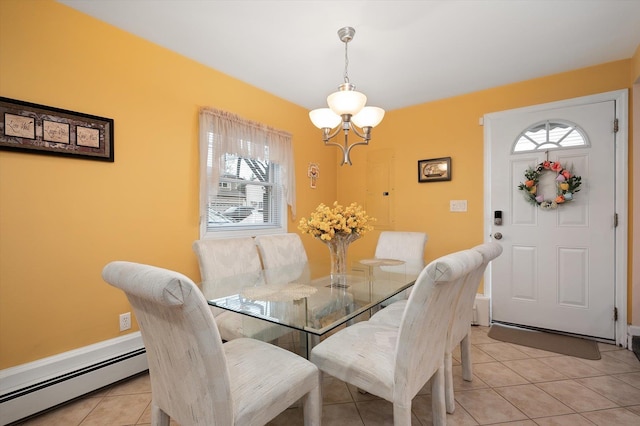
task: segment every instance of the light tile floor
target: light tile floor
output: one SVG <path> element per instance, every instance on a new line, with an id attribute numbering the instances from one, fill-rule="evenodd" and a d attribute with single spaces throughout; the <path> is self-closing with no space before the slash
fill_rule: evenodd
<path id="1" fill-rule="evenodd" d="M 447 416 L 447 425 L 516 425 L 520 426 L 583 425 L 640 425 L 640 362 L 631 351 L 599 343 L 602 360 L 592 361 L 495 341 L 487 336 L 488 327 L 472 327 L 473 382 L 463 382 L 459 362 L 459 351 L 454 356 L 457 364 L 454 368 L 456 407 L 455 413 Z M 89 395 L 69 404 L 21 423 L 25 426 L 117 426 L 150 424 L 150 408 L 151 394 L 148 374 L 143 374 Z M 323 426 L 372 426 L 392 424 L 392 405 L 369 394 L 360 394 L 355 388 L 325 375 L 324 384 Z M 431 425 L 431 400 L 428 385 L 414 398 L 412 426 Z M 289 408 L 269 425 L 303 425 L 300 407 Z"/>

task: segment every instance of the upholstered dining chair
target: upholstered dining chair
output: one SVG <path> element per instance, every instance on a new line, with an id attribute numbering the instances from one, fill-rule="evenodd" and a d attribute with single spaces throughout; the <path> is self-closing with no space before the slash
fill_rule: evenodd
<path id="1" fill-rule="evenodd" d="M 447 335 L 453 312 L 451 307 L 455 306 L 461 288 L 470 275 L 482 263 L 482 257 L 476 250 L 466 250 L 438 258 L 428 264 L 419 275 L 407 302 L 398 327 L 369 321 L 360 322 L 339 331 L 314 347 L 311 352 L 310 358 L 323 372 L 353 385 L 362 390 L 392 402 L 395 426 L 411 425 L 411 408 L 412 400 L 420 389 L 431 379 L 433 425 L 442 425 L 446 424 L 446 413 L 444 387 L 444 355 Z"/>
<path id="2" fill-rule="evenodd" d="M 381 270 L 395 270 L 404 271 L 410 274 L 418 275 L 425 266 L 424 254 L 425 252 L 425 246 L 428 240 L 428 234 L 421 232 L 391 231 L 382 231 L 379 236 L 376 246 L 374 258 L 381 259 L 392 259 L 405 261 L 404 265 L 398 267 L 394 266 L 382 266 Z M 396 301 L 406 299 L 412 290 L 408 289 L 382 303 L 383 307 L 391 304 Z"/>
<path id="3" fill-rule="evenodd" d="M 305 359 L 283 349 L 254 339 L 241 338 L 222 344 L 214 316 L 202 293 L 188 277 L 176 272 L 152 266 L 115 260 L 104 267 L 102 275 L 106 282 L 124 291 L 132 307 L 139 325 L 147 353 L 152 391 L 151 415 L 153 426 L 169 426 L 170 418 L 183 425 L 264 425 L 302 397 L 305 425 L 321 425 L 322 407 L 320 373 L 316 366 Z"/>
<path id="4" fill-rule="evenodd" d="M 424 268 L 425 264 L 424 258 L 425 246 L 428 240 L 428 234 L 421 232 L 387 231 L 382 231 L 379 236 L 375 251 L 375 258 L 382 259 L 395 259 L 405 261 L 406 267 L 410 269 L 410 272 L 417 274 Z"/>
<path id="5" fill-rule="evenodd" d="M 283 234 L 263 235 L 255 236 L 255 245 L 257 245 L 262 263 L 265 269 L 275 268 L 287 265 L 306 263 L 308 259 L 303 243 L 299 235 L 295 233 L 287 233 Z"/>
<path id="6" fill-rule="evenodd" d="M 255 237 L 255 243 L 258 248 L 268 283 L 279 283 L 297 280 L 305 281 L 311 279 L 311 272 L 308 266 L 308 259 L 305 248 L 299 235 L 294 233 L 262 235 Z M 349 293 L 337 293 L 327 289 L 319 289 L 307 306 L 309 319 L 315 321 L 315 325 L 319 327 L 321 319 L 327 315 L 342 309 L 350 309 L 354 297 Z M 319 338 L 314 338 L 314 343 L 318 342 Z"/>
<path id="7" fill-rule="evenodd" d="M 453 367 L 452 354 L 456 347 L 460 344 L 462 376 L 465 381 L 471 381 L 473 376 L 472 371 L 471 346 L 470 338 L 473 315 L 473 307 L 477 291 L 486 269 L 490 262 L 502 253 L 502 246 L 496 242 L 488 242 L 471 248 L 482 255 L 482 262 L 469 276 L 460 293 L 454 312 L 445 349 L 445 393 L 447 413 L 453 413 L 455 409 L 455 403 L 453 381 Z M 371 322 L 394 326 L 398 327 L 401 322 L 403 313 L 406 308 L 406 301 L 398 301 L 379 311 L 370 318 Z"/>
<path id="8" fill-rule="evenodd" d="M 203 287 L 216 287 L 214 288 L 203 288 L 207 295 L 225 296 L 239 290 L 249 279 L 253 279 L 257 283 L 265 284 L 260 258 L 253 238 L 249 237 L 227 239 L 203 239 L 194 241 L 192 247 L 198 260 Z M 240 314 L 213 307 L 212 308 L 222 339 L 226 341 L 242 337 L 253 337 L 265 341 L 271 341 L 288 332 L 284 327 L 257 319 L 249 318 Z M 236 288 L 232 288 L 234 282 L 238 283 Z M 235 275 L 241 278 L 238 280 L 234 280 Z M 224 281 L 224 286 L 219 284 Z"/>

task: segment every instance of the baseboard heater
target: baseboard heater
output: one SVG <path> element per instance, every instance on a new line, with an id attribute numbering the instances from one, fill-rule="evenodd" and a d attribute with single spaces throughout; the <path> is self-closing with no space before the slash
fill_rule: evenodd
<path id="1" fill-rule="evenodd" d="M 128 335 L 19 366 L 0 371 L 0 425 L 4 426 L 54 407 L 144 371 L 148 369 L 146 354 L 140 333 L 133 333 Z"/>

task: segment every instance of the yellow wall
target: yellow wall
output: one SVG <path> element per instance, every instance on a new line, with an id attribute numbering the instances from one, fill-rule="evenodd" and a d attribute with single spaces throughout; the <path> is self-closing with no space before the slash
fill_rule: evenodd
<path id="1" fill-rule="evenodd" d="M 366 186 L 366 150 L 395 149 L 395 185 L 397 193 L 395 208 L 396 229 L 425 231 L 429 236 L 425 255 L 427 261 L 456 250 L 483 242 L 483 155 L 484 130 L 478 121 L 484 114 L 626 88 L 630 87 L 629 74 L 631 60 L 623 60 L 593 67 L 509 85 L 392 111 L 387 114 L 382 124 L 373 130 L 372 140 L 368 148 L 356 148 L 352 156 L 354 165 L 350 168 L 344 167 L 338 170 L 338 192 L 340 199 L 352 199 L 363 193 Z M 452 180 L 447 182 L 417 183 L 417 161 L 423 159 L 452 156 Z M 468 213 L 449 212 L 449 200 L 468 200 Z M 353 256 L 373 250 L 374 237 L 353 246 Z"/>
<path id="2" fill-rule="evenodd" d="M 304 109 L 49 0 L 40 1 L 0 0 L 0 95 L 8 97 L 115 119 L 115 164 L 0 151 L 0 370 L 118 336 L 118 314 L 131 310 L 123 295 L 105 284 L 99 275 L 103 265 L 114 259 L 138 261 L 174 269 L 198 280 L 198 266 L 190 245 L 198 236 L 198 190 L 197 111 L 200 106 L 214 106 L 292 133 L 295 143 L 298 217 L 306 216 L 320 203 L 364 201 L 366 158 L 372 150 L 389 149 L 395 151 L 396 230 L 423 230 L 429 234 L 426 260 L 483 241 L 483 129 L 477 121 L 486 113 L 631 87 L 632 60 L 626 60 L 388 112 L 382 124 L 375 129 L 370 147 L 358 147 L 352 152 L 353 167 L 338 167 L 337 149 L 322 146 L 320 132 L 311 125 Z M 453 163 L 453 181 L 417 184 L 417 160 L 451 155 Z M 373 254 L 377 231 L 352 244 L 350 256 Z M 306 174 L 308 162 L 319 162 L 321 171 L 317 189 L 311 190 Z M 325 246 L 302 236 L 311 257 L 328 254 Z M 468 199 L 468 213 L 449 213 L 450 199 Z M 290 220 L 289 229 L 295 233 L 297 221 Z"/>
<path id="3" fill-rule="evenodd" d="M 123 294 L 103 283 L 100 273 L 106 262 L 119 259 L 148 263 L 174 269 L 199 281 L 197 261 L 190 246 L 198 236 L 198 107 L 207 105 L 217 107 L 292 133 L 295 145 L 298 217 L 321 203 L 335 200 L 336 163 L 333 151 L 323 146 L 304 109 L 52 1 L 1 0 L 0 5 L 0 95 L 7 97 L 115 119 L 115 163 L 110 163 L 1 151 L 0 161 L 0 369 L 45 357 L 119 336 L 118 315 L 131 310 Z M 320 163 L 322 173 L 316 190 L 309 189 L 306 166 L 311 161 Z M 310 253 L 327 249 L 305 238 Z M 294 231 L 297 221 L 289 223 L 289 229 Z"/>

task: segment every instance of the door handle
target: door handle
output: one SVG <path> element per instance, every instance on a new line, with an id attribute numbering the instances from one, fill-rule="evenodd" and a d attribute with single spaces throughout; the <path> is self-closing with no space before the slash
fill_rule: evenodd
<path id="1" fill-rule="evenodd" d="M 493 236 L 496 240 L 501 240 L 502 238 L 502 234 L 500 232 L 496 232 Z"/>

